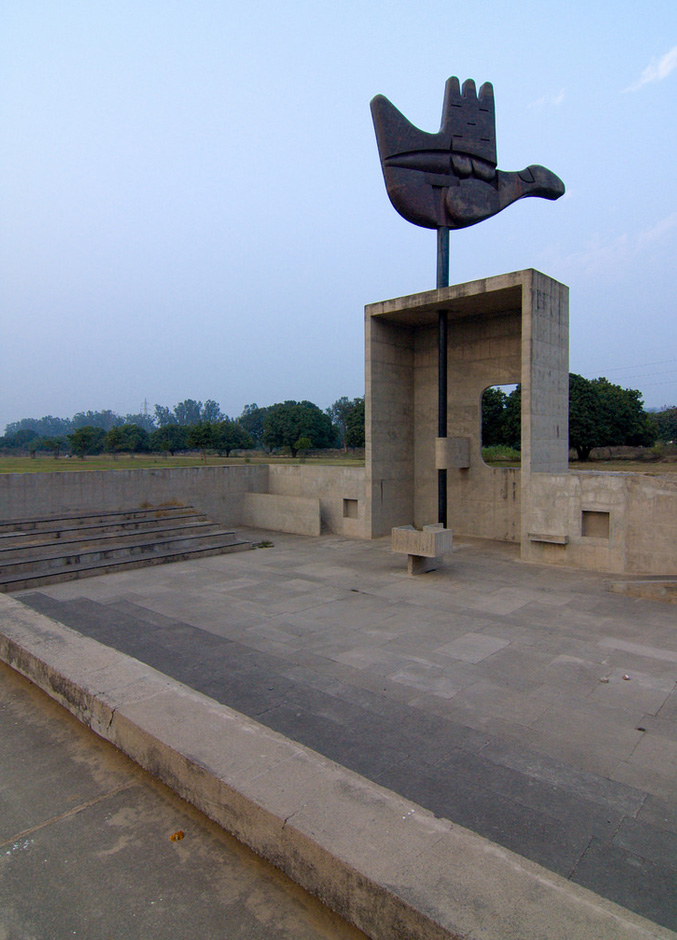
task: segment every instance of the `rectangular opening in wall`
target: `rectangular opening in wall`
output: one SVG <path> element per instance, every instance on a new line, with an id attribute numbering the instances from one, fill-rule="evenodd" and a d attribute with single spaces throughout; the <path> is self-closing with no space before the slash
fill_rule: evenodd
<path id="1" fill-rule="evenodd" d="M 584 511 L 582 513 L 582 536 L 587 537 L 604 538 L 608 539 L 610 530 L 610 513 L 601 511 Z"/>
<path id="2" fill-rule="evenodd" d="M 358 517 L 358 499 L 347 499 L 343 498 L 343 517 L 357 519 Z"/>

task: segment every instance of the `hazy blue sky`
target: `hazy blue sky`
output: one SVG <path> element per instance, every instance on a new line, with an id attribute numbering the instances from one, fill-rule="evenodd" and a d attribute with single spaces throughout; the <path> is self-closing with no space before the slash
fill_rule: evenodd
<path id="1" fill-rule="evenodd" d="M 568 194 L 555 203 L 529 198 L 476 227 L 452 234 L 452 283 L 533 266 L 571 286 L 571 371 L 642 389 L 647 406 L 677 403 L 677 5 L 674 0 L 557 2 L 298 0 L 294 2 L 187 0 L 5 0 L 0 21 L 1 168 L 0 173 L 0 427 L 22 417 L 71 416 L 76 410 L 110 408 L 123 414 L 191 398 L 219 400 L 224 411 L 237 416 L 245 403 L 307 398 L 324 407 L 340 396 L 363 395 L 363 304 L 435 287 L 435 234 L 400 219 L 385 196 L 368 103 L 381 92 L 423 130 L 438 130 L 444 82 L 451 75 L 495 84 L 499 168 L 510 171 L 541 162 L 565 180 Z"/>

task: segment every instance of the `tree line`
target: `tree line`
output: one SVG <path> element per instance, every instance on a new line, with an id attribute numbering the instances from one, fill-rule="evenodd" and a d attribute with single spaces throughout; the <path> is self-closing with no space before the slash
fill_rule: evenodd
<path id="1" fill-rule="evenodd" d="M 68 419 L 46 416 L 39 419 L 25 418 L 7 425 L 4 437 L 0 438 L 0 450 L 35 454 L 41 451 L 52 452 L 55 458 L 66 452 L 81 457 L 108 452 L 112 454 L 155 452 L 174 454 L 191 450 L 201 450 L 205 457 L 208 449 L 228 457 L 233 450 L 259 450 L 288 452 L 294 457 L 312 450 L 340 447 L 346 449 L 364 446 L 364 399 L 342 397 L 324 411 L 312 402 L 290 400 L 264 407 L 247 404 L 238 418 L 230 418 L 222 412 L 218 402 L 187 399 L 171 408 L 156 404 L 154 415 L 141 414 L 121 416 L 110 410 L 81 412 Z"/>
<path id="2" fill-rule="evenodd" d="M 579 461 L 587 461 L 593 448 L 627 445 L 650 447 L 658 441 L 669 442 L 677 441 L 677 406 L 666 407 L 657 413 L 648 413 L 644 410 L 641 392 L 634 389 L 624 389 L 603 377 L 590 380 L 571 372 L 569 376 L 569 446 L 577 452 Z M 482 400 L 482 446 L 504 445 L 519 450 L 521 437 L 521 385 L 507 395 L 499 386 L 485 389 Z"/>
<path id="3" fill-rule="evenodd" d="M 1 451 L 25 453 L 51 452 L 56 456 L 67 452 L 76 455 L 157 452 L 175 454 L 191 450 L 212 451 L 228 457 L 234 450 L 282 451 L 295 457 L 311 450 L 364 447 L 365 438 L 364 399 L 341 397 L 324 411 L 311 401 L 287 401 L 261 407 L 254 403 L 245 406 L 239 418 L 225 416 L 218 402 L 187 399 L 171 408 L 155 404 L 154 414 L 119 415 L 110 410 L 78 412 L 71 418 L 25 418 L 7 425 L 0 443 Z M 657 442 L 677 442 L 677 406 L 666 406 L 656 413 L 645 412 L 640 391 L 615 385 L 603 377 L 590 380 L 576 374 L 569 374 L 569 442 L 580 460 L 587 460 L 593 448 L 622 445 L 650 446 Z M 505 445 L 519 450 L 521 437 L 521 385 L 508 394 L 498 387 L 487 388 L 482 399 L 482 446 Z"/>

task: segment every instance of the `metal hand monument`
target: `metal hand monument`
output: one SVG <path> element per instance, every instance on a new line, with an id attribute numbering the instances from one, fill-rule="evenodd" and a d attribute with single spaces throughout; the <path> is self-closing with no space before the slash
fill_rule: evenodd
<path id="1" fill-rule="evenodd" d="M 397 211 L 412 224 L 437 230 L 437 288 L 449 286 L 449 230 L 468 227 L 491 217 L 519 199 L 532 196 L 555 200 L 565 193 L 564 184 L 554 173 L 542 166 L 532 165 L 517 173 L 497 170 L 494 97 L 492 84 L 482 84 L 478 97 L 474 80 L 466 79 L 461 90 L 458 78 L 450 77 L 446 84 L 441 126 L 437 133 L 427 133 L 414 126 L 381 94 L 370 102 L 382 169 L 389 198 Z M 438 438 L 447 438 L 447 312 L 438 311 Z M 438 522 L 447 527 L 447 470 L 441 466 L 438 470 Z"/>
<path id="2" fill-rule="evenodd" d="M 497 169 L 494 98 L 492 84 L 482 84 L 478 97 L 474 80 L 466 80 L 461 91 L 458 78 L 450 77 L 446 84 L 441 127 L 437 133 L 427 133 L 414 126 L 383 95 L 376 96 L 370 104 L 387 192 L 394 207 L 408 221 L 423 227 L 458 229 L 473 225 L 496 214 L 518 199 L 534 196 L 555 200 L 565 193 L 564 184 L 555 174 L 542 166 L 532 165 L 519 172 L 506 172 Z"/>

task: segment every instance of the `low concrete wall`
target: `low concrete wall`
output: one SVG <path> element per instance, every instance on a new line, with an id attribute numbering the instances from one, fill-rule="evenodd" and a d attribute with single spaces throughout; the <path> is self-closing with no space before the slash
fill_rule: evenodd
<path id="1" fill-rule="evenodd" d="M 677 475 L 653 476 L 641 474 L 588 471 L 571 471 L 565 474 L 536 473 L 530 475 L 528 502 L 523 517 L 522 554 L 523 560 L 544 564 L 566 565 L 619 573 L 663 575 L 677 575 Z"/>
<path id="2" fill-rule="evenodd" d="M 322 530 L 354 538 L 367 538 L 365 519 L 365 469 L 360 467 L 316 466 L 302 465 L 269 465 L 268 490 L 269 494 L 320 499 Z"/>
<path id="3" fill-rule="evenodd" d="M 53 473 L 0 474 L 0 519 L 6 520 L 94 511 L 108 511 L 166 504 L 191 504 L 222 525 L 231 526 L 242 524 L 318 536 L 321 530 L 350 537 L 365 537 L 364 468 L 297 465 L 244 465 L 240 466 L 94 471 L 68 471 Z M 266 498 L 248 500 L 245 509 L 245 494 L 256 494 Z M 284 502 L 286 496 L 299 502 Z"/>
<path id="4" fill-rule="evenodd" d="M 0 474 L 0 519 L 9 520 L 31 517 L 95 511 L 107 511 L 175 503 L 192 505 L 222 525 L 233 526 L 240 522 L 243 493 L 251 491 L 267 491 L 268 468 L 264 465 L 245 465 L 240 467 L 193 467 L 189 468 L 91 471 L 68 471 L 53 473 Z"/>
<path id="5" fill-rule="evenodd" d="M 318 499 L 257 493 L 245 493 L 243 497 L 241 516 L 241 523 L 244 525 L 308 536 L 320 536 L 321 529 L 320 503 Z"/>

